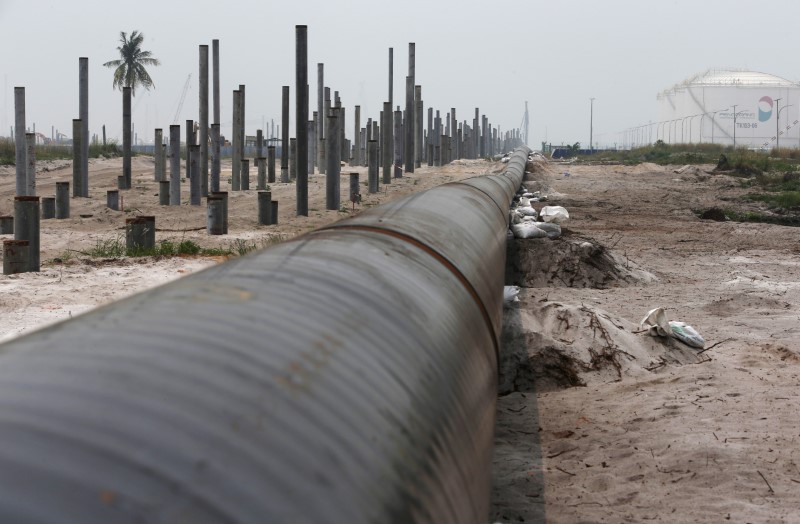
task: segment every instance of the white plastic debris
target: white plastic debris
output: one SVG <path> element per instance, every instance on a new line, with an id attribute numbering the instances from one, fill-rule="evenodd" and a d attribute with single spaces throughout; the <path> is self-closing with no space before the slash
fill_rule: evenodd
<path id="1" fill-rule="evenodd" d="M 650 336 L 670 336 L 690 346 L 698 348 L 703 348 L 705 343 L 703 337 L 691 326 L 683 322 L 677 321 L 668 321 L 664 309 L 660 307 L 649 311 L 640 324 L 640 329 L 647 329 Z"/>
<path id="2" fill-rule="evenodd" d="M 524 216 L 529 216 L 536 217 L 539 215 L 538 214 L 534 208 L 530 206 L 521 206 L 517 208 L 516 209 L 517 212 Z"/>
<path id="3" fill-rule="evenodd" d="M 569 219 L 569 213 L 563 206 L 546 206 L 541 209 L 539 217 L 543 220 L 541 221 L 559 224 Z"/>
<path id="4" fill-rule="evenodd" d="M 529 207 L 530 205 L 530 200 L 528 197 L 522 196 L 519 200 L 519 206 L 522 207 Z"/>
<path id="5" fill-rule="evenodd" d="M 518 286 L 504 286 L 504 297 L 503 304 L 507 307 L 515 303 L 519 302 L 518 293 L 519 295 L 520 289 Z"/>
<path id="6" fill-rule="evenodd" d="M 523 239 L 538 238 L 543 238 L 547 236 L 546 232 L 539 228 L 534 223 L 527 222 L 511 225 L 511 230 L 513 233 L 515 238 Z"/>

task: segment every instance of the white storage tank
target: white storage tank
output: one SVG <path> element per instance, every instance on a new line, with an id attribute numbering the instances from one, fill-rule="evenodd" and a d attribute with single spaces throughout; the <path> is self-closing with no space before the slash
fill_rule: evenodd
<path id="1" fill-rule="evenodd" d="M 754 149 L 769 149 L 777 146 L 796 148 L 800 147 L 800 84 L 770 74 L 752 71 L 710 70 L 692 77 L 663 91 L 657 96 L 659 107 L 659 121 L 656 127 L 656 137 L 667 143 L 713 143 L 743 147 Z"/>

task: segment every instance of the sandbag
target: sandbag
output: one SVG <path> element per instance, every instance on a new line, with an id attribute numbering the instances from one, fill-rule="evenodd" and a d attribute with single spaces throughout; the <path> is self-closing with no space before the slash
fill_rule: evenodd
<path id="1" fill-rule="evenodd" d="M 525 239 L 536 238 L 543 238 L 547 236 L 547 233 L 532 223 L 521 223 L 512 225 L 511 229 L 515 238 Z"/>
<path id="2" fill-rule="evenodd" d="M 543 220 L 541 221 L 559 224 L 569 219 L 569 213 L 563 206 L 546 206 L 541 209 L 539 216 Z"/>

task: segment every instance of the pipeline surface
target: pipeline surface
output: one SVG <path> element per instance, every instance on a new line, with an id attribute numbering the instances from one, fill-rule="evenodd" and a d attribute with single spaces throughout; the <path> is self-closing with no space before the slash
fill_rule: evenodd
<path id="1" fill-rule="evenodd" d="M 237 523 L 486 522 L 488 514 L 508 204 L 521 183 L 528 149 L 517 149 L 503 174 L 479 177 L 414 194 L 311 233 L 106 306 L 0 346 L 0 523 Z"/>

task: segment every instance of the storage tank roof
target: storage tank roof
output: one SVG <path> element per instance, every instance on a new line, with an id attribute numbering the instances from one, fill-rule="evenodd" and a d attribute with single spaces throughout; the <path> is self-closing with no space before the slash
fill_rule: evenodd
<path id="1" fill-rule="evenodd" d="M 719 70 L 709 70 L 704 73 L 698 74 L 686 81 L 688 85 L 697 86 L 719 85 L 732 86 L 756 86 L 789 87 L 795 86 L 798 84 L 774 75 L 753 71 Z"/>
<path id="2" fill-rule="evenodd" d="M 741 87 L 798 87 L 798 83 L 773 75 L 756 71 L 736 70 L 724 70 L 711 69 L 693 76 L 682 82 L 664 90 L 663 95 L 690 87 L 730 86 Z"/>

